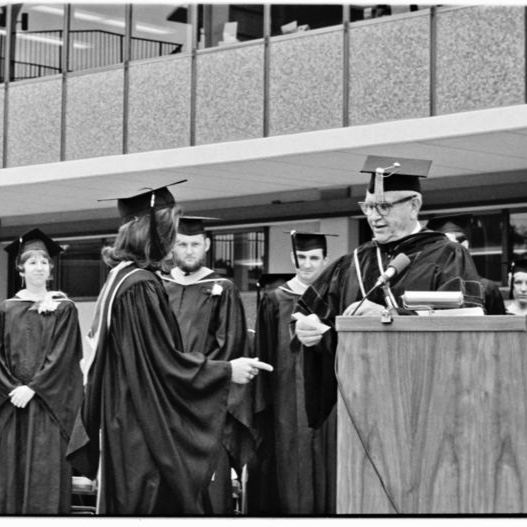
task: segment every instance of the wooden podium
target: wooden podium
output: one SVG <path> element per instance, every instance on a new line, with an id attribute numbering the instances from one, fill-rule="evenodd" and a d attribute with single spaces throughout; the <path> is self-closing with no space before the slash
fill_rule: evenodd
<path id="1" fill-rule="evenodd" d="M 337 514 L 510 514 L 527 512 L 527 345 L 526 318 L 517 316 L 437 317 L 432 316 L 394 317 L 392 324 L 382 324 L 379 317 L 338 317 L 337 377 L 339 382 L 338 428 Z"/>

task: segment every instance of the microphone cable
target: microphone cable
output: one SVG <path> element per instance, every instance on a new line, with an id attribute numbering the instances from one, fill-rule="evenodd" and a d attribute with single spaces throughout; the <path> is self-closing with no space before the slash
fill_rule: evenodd
<path id="1" fill-rule="evenodd" d="M 335 376 L 340 394 L 350 421 L 358 437 L 368 461 L 369 461 L 389 502 L 396 514 L 400 514 L 400 513 L 384 482 L 382 477 L 366 446 L 365 442 L 353 417 L 344 393 L 344 390 L 340 382 L 338 375 L 338 351 L 335 356 Z"/>

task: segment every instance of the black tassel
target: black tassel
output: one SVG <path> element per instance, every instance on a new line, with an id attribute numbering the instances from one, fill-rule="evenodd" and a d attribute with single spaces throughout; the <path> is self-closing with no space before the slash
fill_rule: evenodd
<path id="1" fill-rule="evenodd" d="M 293 253 L 295 265 L 296 270 L 297 269 L 299 269 L 299 263 L 297 254 L 296 243 L 295 236 L 296 238 L 296 231 L 294 230 L 292 231 L 291 232 L 291 237 Z"/>

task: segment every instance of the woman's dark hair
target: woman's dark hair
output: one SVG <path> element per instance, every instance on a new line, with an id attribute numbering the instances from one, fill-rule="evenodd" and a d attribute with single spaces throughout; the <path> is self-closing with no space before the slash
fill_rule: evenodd
<path id="1" fill-rule="evenodd" d="M 102 248 L 102 256 L 104 263 L 110 267 L 114 267 L 123 261 L 133 261 L 139 268 L 160 269 L 162 262 L 171 250 L 175 241 L 177 229 L 177 221 L 181 212 L 178 206 L 155 211 L 157 231 L 163 253 L 161 258 L 151 256 L 152 249 L 150 233 L 150 215 L 146 215 L 132 219 L 120 227 L 114 245 Z"/>

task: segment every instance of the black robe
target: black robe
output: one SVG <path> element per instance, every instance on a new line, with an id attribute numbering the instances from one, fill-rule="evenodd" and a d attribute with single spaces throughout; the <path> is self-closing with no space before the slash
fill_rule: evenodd
<path id="1" fill-rule="evenodd" d="M 506 315 L 506 309 L 503 297 L 497 284 L 491 280 L 481 277 L 480 279 L 484 292 L 484 306 L 487 315 Z"/>
<path id="2" fill-rule="evenodd" d="M 65 460 L 66 449 L 75 417 L 82 399 L 82 375 L 79 362 L 82 358 L 82 346 L 76 306 L 61 293 L 54 293 L 53 297 L 58 303 L 54 311 L 39 314 L 36 302 L 15 298 L 2 302 L 0 308 L 0 514 L 66 514 L 70 512 L 72 474 L 70 465 Z M 25 408 L 16 408 L 10 401 L 9 392 L 20 385 L 28 385 L 35 393 Z"/>
<path id="3" fill-rule="evenodd" d="M 225 361 L 210 361 L 200 354 L 184 354 L 177 323 L 172 312 L 161 280 L 154 273 L 131 265 L 114 268 L 100 295 L 97 310 L 101 317 L 96 352 L 89 373 L 84 402 L 75 424 L 68 451 L 68 458 L 81 473 L 92 479 L 96 476 L 101 448 L 99 513 L 114 515 L 171 515 L 200 514 L 204 512 L 204 497 L 216 463 L 225 416 L 231 377 L 231 365 Z"/>
<path id="4" fill-rule="evenodd" d="M 424 230 L 392 243 L 379 245 L 374 242 L 368 242 L 358 247 L 357 254 L 365 291 L 370 291 L 381 273 L 377 257 L 377 246 L 380 250 L 384 271 L 392 259 L 400 253 L 406 254 L 411 260 L 410 266 L 391 280 L 390 288 L 396 301 L 406 291 L 463 290 L 466 307 L 482 306 L 482 289 L 476 269 L 469 252 L 462 245 L 451 241 L 440 233 Z M 313 313 L 332 328 L 325 333 L 320 344 L 305 349 L 304 372 L 306 387 L 306 407 L 310 426 L 320 427 L 334 407 L 337 397 L 337 387 L 334 369 L 337 335 L 335 328 L 335 317 L 343 313 L 347 306 L 362 298 L 354 257 L 352 253 L 343 256 L 329 265 L 306 291 L 299 301 L 295 310 L 306 315 Z M 383 290 L 377 289 L 368 299 L 381 305 L 385 305 Z"/>
<path id="5" fill-rule="evenodd" d="M 258 512 L 262 514 L 291 515 L 330 514 L 335 512 L 336 458 L 336 419 L 328 419 L 318 431 L 308 427 L 305 403 L 303 365 L 304 355 L 297 341 L 291 342 L 291 315 L 300 296 L 286 284 L 264 294 L 258 309 L 256 332 L 256 351 L 260 359 L 274 366 L 273 376 L 259 376 L 256 381 L 257 393 L 255 405 L 256 420 L 261 428 L 261 435 L 264 439 L 260 446 L 261 468 L 259 476 L 261 480 L 258 490 L 262 495 L 258 501 Z"/>
<path id="6" fill-rule="evenodd" d="M 246 321 L 244 307 L 237 287 L 233 282 L 207 268 L 201 268 L 196 275 L 196 279 L 186 277 L 176 268 L 174 275 L 161 275 L 169 297 L 170 304 L 178 322 L 185 352 L 199 352 L 214 360 L 229 360 L 250 355 L 248 343 Z M 251 428 L 252 419 L 250 385 L 232 385 L 229 393 L 228 410 L 222 441 L 224 447 L 209 490 L 213 514 L 230 514 L 234 512 L 232 492 L 231 465 L 240 476 L 243 465 L 249 462 L 253 456 L 254 443 Z"/>

